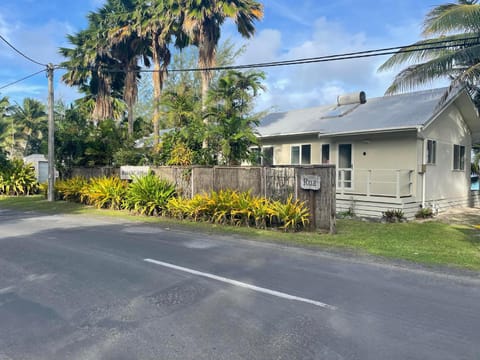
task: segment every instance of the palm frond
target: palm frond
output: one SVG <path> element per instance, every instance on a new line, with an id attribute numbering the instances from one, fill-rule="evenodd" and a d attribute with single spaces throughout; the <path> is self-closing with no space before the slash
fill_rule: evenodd
<path id="1" fill-rule="evenodd" d="M 428 13 L 424 22 L 423 36 L 427 36 L 435 34 L 446 34 L 452 32 L 476 32 L 480 31 L 480 23 L 478 19 L 480 18 L 480 5 L 473 1 L 466 1 L 463 3 L 455 4 L 453 3 L 437 6 Z"/>

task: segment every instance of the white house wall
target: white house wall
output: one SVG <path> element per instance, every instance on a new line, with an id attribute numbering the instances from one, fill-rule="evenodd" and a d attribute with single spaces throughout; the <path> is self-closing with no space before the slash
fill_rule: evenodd
<path id="1" fill-rule="evenodd" d="M 450 202 L 457 202 L 461 199 L 468 199 L 469 195 L 470 181 L 471 141 L 470 131 L 465 123 L 459 110 L 455 105 L 452 105 L 428 126 L 426 128 L 423 133 L 425 141 L 419 145 L 419 153 L 423 146 L 424 153 L 423 160 L 426 163 L 426 140 L 430 139 L 436 141 L 436 164 L 426 164 L 425 180 L 426 184 L 425 200 L 427 206 L 438 206 L 440 209 L 448 206 Z M 465 146 L 465 170 L 453 170 L 453 149 L 455 144 Z"/>
<path id="2" fill-rule="evenodd" d="M 401 169 L 402 193 L 409 192 L 408 186 L 409 174 L 407 170 L 413 170 L 411 177 L 412 183 L 412 195 L 416 196 L 417 182 L 416 176 L 417 164 L 417 149 L 416 145 L 417 134 L 413 131 L 394 134 L 375 134 L 367 136 L 334 137 L 328 138 L 321 138 L 311 135 L 289 138 L 264 140 L 262 146 L 274 146 L 274 165 L 290 165 L 290 154 L 292 145 L 311 144 L 311 164 L 321 164 L 321 149 L 323 144 L 330 144 L 330 164 L 338 164 L 338 144 L 352 144 L 352 160 L 355 173 L 354 179 L 354 191 L 362 193 L 366 192 L 367 171 L 372 170 L 373 181 L 378 181 L 372 185 L 378 193 L 394 195 L 396 190 L 395 184 L 380 184 L 381 181 L 388 182 L 396 181 L 396 171 Z"/>

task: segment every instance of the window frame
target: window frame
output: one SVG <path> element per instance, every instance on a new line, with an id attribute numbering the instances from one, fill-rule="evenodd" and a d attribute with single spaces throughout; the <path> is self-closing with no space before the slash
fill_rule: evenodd
<path id="1" fill-rule="evenodd" d="M 321 164 L 327 165 L 328 163 L 329 165 L 331 160 L 330 155 L 331 153 L 330 148 L 331 148 L 330 144 L 322 144 L 321 147 Z M 324 149 L 328 149 L 328 158 L 326 159 L 326 163 L 324 160 Z"/>
<path id="2" fill-rule="evenodd" d="M 431 139 L 427 139 L 426 146 L 426 158 L 425 160 L 426 164 L 431 165 L 435 165 L 436 163 L 437 142 L 438 141 Z"/>
<path id="3" fill-rule="evenodd" d="M 311 165 L 312 163 L 312 144 L 310 143 L 303 143 L 301 144 L 291 144 L 290 147 L 290 164 L 293 165 Z M 309 146 L 310 148 L 310 155 L 309 162 L 304 164 L 303 159 L 303 147 L 305 146 Z M 299 148 L 298 154 L 298 158 L 299 162 L 294 164 L 293 159 L 293 150 L 294 146 Z"/>
<path id="4" fill-rule="evenodd" d="M 452 166 L 453 171 L 465 171 L 465 167 L 466 157 L 465 158 L 466 153 L 466 149 L 465 145 L 455 144 L 453 146 L 453 168 Z"/>

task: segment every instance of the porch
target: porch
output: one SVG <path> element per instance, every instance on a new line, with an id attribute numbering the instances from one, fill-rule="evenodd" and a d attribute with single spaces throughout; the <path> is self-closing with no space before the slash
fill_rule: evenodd
<path id="1" fill-rule="evenodd" d="M 370 198 L 371 197 L 393 199 L 402 199 L 414 197 L 413 180 L 414 170 L 410 169 L 363 169 L 339 168 L 337 171 L 337 187 L 336 194 L 342 196 L 350 196 Z"/>

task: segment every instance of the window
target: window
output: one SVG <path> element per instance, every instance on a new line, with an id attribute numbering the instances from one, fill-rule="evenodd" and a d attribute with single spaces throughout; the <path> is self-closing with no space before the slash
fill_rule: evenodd
<path id="1" fill-rule="evenodd" d="M 322 147 L 322 164 L 329 164 L 330 160 L 330 145 L 328 144 L 323 144 Z"/>
<path id="2" fill-rule="evenodd" d="M 295 145 L 291 146 L 291 163 L 292 165 L 296 165 L 300 164 L 307 165 L 311 163 L 311 145 L 309 144 L 307 145 Z"/>
<path id="3" fill-rule="evenodd" d="M 262 165 L 265 166 L 273 166 L 274 150 L 273 146 L 262 147 Z"/>
<path id="4" fill-rule="evenodd" d="M 251 165 L 256 166 L 271 166 L 273 165 L 274 147 L 272 146 L 265 146 L 260 149 L 260 148 L 256 146 L 254 147 L 250 147 L 250 151 L 251 157 L 250 156 Z"/>
<path id="5" fill-rule="evenodd" d="M 435 164 L 436 162 L 436 141 L 434 140 L 427 140 L 427 164 Z"/>
<path id="6" fill-rule="evenodd" d="M 454 145 L 453 154 L 453 169 L 456 170 L 465 170 L 465 146 L 459 145 Z"/>

